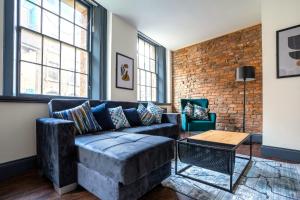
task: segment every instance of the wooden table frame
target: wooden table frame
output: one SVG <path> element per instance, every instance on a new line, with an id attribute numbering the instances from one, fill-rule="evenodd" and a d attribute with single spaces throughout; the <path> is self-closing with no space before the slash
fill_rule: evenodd
<path id="1" fill-rule="evenodd" d="M 204 144 L 196 143 L 189 143 L 187 140 L 187 138 L 178 140 L 176 141 L 175 162 L 175 174 L 202 183 L 227 191 L 233 193 L 235 190 L 242 176 L 248 168 L 251 163 L 252 159 L 252 136 L 250 133 L 248 136 L 241 141 L 236 145 L 235 145 L 231 148 L 225 148 L 214 146 L 213 147 L 214 143 L 212 142 L 209 146 Z M 229 152 L 231 156 L 234 156 L 234 159 L 237 158 L 248 160 L 247 163 L 240 174 L 235 182 L 233 184 L 233 178 L 234 170 L 229 174 L 230 178 L 230 183 L 229 188 L 226 188 L 213 183 L 209 182 L 199 179 L 183 174 L 184 171 L 195 165 L 190 164 L 182 169 L 178 170 L 178 145 L 181 143 L 187 143 L 191 145 L 208 148 L 210 149 L 223 150 Z M 247 157 L 236 156 L 234 152 L 239 146 L 247 140 L 248 138 L 250 141 L 249 149 L 250 151 L 250 155 L 251 156 Z M 233 163 L 233 159 L 230 159 L 231 165 L 232 167 Z"/>

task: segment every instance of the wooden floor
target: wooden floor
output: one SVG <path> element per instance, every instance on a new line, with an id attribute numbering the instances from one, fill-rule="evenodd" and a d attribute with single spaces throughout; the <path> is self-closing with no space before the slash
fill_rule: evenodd
<path id="1" fill-rule="evenodd" d="M 25 200 L 46 199 L 50 199 L 52 200 L 57 199 L 74 200 L 78 199 L 83 200 L 88 200 L 97 199 L 97 198 L 82 188 L 79 187 L 76 191 L 60 196 L 55 192 L 50 181 L 38 175 L 37 170 L 31 170 L 23 175 L 16 177 L 10 179 L 1 183 L 0 184 L 0 199 L 2 200 L 6 199 L 17 200 Z M 191 200 L 187 197 L 162 186 L 158 186 L 140 199 L 145 200 Z M 260 151 L 260 144 L 253 144 L 253 155 L 257 157 L 262 157 Z M 249 145 L 243 145 L 238 149 L 238 153 L 248 154 L 249 150 Z"/>

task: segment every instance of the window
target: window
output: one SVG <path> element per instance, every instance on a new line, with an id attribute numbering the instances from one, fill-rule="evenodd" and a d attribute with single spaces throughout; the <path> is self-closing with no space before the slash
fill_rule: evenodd
<path id="1" fill-rule="evenodd" d="M 157 75 L 158 77 L 156 66 L 156 46 L 155 46 L 144 40 L 140 38 L 138 39 L 137 52 L 138 63 L 137 72 L 137 95 L 138 101 L 157 101 Z"/>
<path id="2" fill-rule="evenodd" d="M 90 31 L 89 30 L 89 7 L 78 0 L 19 0 L 19 25 L 18 34 L 19 38 L 18 47 L 19 52 L 18 59 L 19 78 L 18 79 L 18 93 L 22 95 L 46 95 L 63 96 L 88 97 L 89 65 L 89 57 L 90 53 L 89 46 Z"/>

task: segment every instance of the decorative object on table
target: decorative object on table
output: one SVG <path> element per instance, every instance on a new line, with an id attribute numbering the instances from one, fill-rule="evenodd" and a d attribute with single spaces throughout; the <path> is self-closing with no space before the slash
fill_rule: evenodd
<path id="1" fill-rule="evenodd" d="M 80 105 L 74 108 L 68 109 L 62 111 L 56 112 L 53 113 L 53 117 L 56 118 L 74 121 L 75 126 L 79 134 L 84 134 L 88 132 L 96 132 L 102 130 L 102 128 L 98 123 L 93 114 L 91 110 L 89 101 L 87 101 Z"/>
<path id="2" fill-rule="evenodd" d="M 246 82 L 252 81 L 255 80 L 255 68 L 252 66 L 243 66 L 236 68 L 236 81 L 242 81 L 244 85 L 243 91 L 244 89 L 243 96 L 244 94 L 243 99 L 243 132 L 245 132 L 246 108 Z"/>
<path id="3" fill-rule="evenodd" d="M 193 105 L 197 105 L 202 107 L 203 108 L 208 108 L 208 103 L 209 105 L 208 99 L 181 99 L 181 121 L 182 125 L 181 127 L 183 131 L 203 131 L 212 130 L 216 129 L 216 114 L 214 113 L 208 112 L 209 120 L 205 120 L 193 119 L 193 117 L 188 117 L 190 116 L 189 115 L 186 110 L 186 106 L 190 104 Z M 194 106 L 192 106 L 192 115 L 193 116 L 194 112 Z"/>
<path id="4" fill-rule="evenodd" d="M 210 108 L 204 108 L 195 104 L 194 106 L 193 119 L 204 120 L 209 120 L 209 115 L 208 117 L 209 109 Z"/>
<path id="5" fill-rule="evenodd" d="M 242 175 L 242 177 L 234 194 L 192 180 L 175 174 L 175 161 L 172 162 L 172 174 L 162 182 L 162 185 L 187 196 L 193 199 L 220 200 L 237 199 L 244 199 L 242 200 L 251 199 L 255 200 L 262 199 L 260 200 L 267 199 L 279 200 L 286 199 L 299 199 L 300 193 L 300 182 L 294 177 L 300 177 L 300 164 L 293 164 L 253 157 L 251 166 L 247 172 Z M 222 174 L 201 168 L 197 167 L 192 167 L 185 171 L 188 176 L 203 179 L 210 182 L 216 182 L 220 183 L 225 187 L 228 181 L 227 177 Z M 234 180 L 238 176 L 242 170 L 245 160 L 237 159 L 235 163 L 236 167 L 235 166 Z M 187 166 L 183 163 L 179 162 L 178 165 L 181 168 Z"/>
<path id="6" fill-rule="evenodd" d="M 134 59 L 119 53 L 117 53 L 116 56 L 116 87 L 119 88 L 131 90 L 135 89 L 134 88 Z"/>
<path id="7" fill-rule="evenodd" d="M 148 126 L 154 123 L 156 119 L 155 115 L 154 115 L 148 111 L 148 110 L 143 104 L 139 104 L 137 111 L 141 120 L 143 125 Z"/>
<path id="8" fill-rule="evenodd" d="M 216 130 L 211 130 L 187 138 L 181 139 L 176 141 L 175 171 L 175 174 L 205 184 L 233 193 L 238 184 L 240 179 L 251 163 L 252 155 L 252 138 L 251 134 L 245 133 L 232 132 Z M 185 171 L 193 167 L 197 167 L 202 168 L 220 173 L 227 177 L 226 187 L 219 183 L 204 180 L 200 177 L 192 177 L 187 175 Z M 236 156 L 236 150 L 245 140 L 250 139 L 249 156 Z M 242 169 L 239 176 L 235 177 L 234 178 L 235 162 L 237 159 L 246 160 Z M 179 161 L 188 165 L 182 168 L 177 165 Z"/>
<path id="9" fill-rule="evenodd" d="M 300 25 L 290 27 L 276 32 L 277 46 L 277 78 L 284 78 L 291 77 L 300 76 Z"/>
<path id="10" fill-rule="evenodd" d="M 163 109 L 151 102 L 148 102 L 147 109 L 150 113 L 154 115 L 156 118 L 155 122 L 159 124 L 161 123 L 162 115 L 164 111 Z"/>
<path id="11" fill-rule="evenodd" d="M 130 127 L 130 125 L 123 111 L 122 106 L 117 106 L 119 107 L 111 108 L 108 109 L 111 117 L 111 119 L 115 127 L 115 129 L 125 128 Z"/>

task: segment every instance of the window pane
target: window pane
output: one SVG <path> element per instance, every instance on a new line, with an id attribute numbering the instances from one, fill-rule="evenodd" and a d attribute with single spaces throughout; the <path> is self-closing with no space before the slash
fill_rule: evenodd
<path id="1" fill-rule="evenodd" d="M 76 73 L 76 96 L 81 97 L 87 97 L 88 91 L 87 93 L 88 89 L 88 80 L 87 75 L 80 74 Z"/>
<path id="2" fill-rule="evenodd" d="M 68 43 L 73 44 L 74 40 L 74 25 L 71 23 L 65 20 L 61 19 L 60 30 L 60 40 L 65 42 Z"/>
<path id="3" fill-rule="evenodd" d="M 142 70 L 140 72 L 140 85 L 145 85 L 145 80 L 146 82 L 145 77 L 145 72 L 146 71 Z"/>
<path id="4" fill-rule="evenodd" d="M 81 48 L 86 49 L 87 47 L 87 31 L 86 31 L 83 29 L 77 26 L 75 26 L 75 45 Z"/>
<path id="5" fill-rule="evenodd" d="M 144 69 L 144 56 L 139 56 L 139 68 Z"/>
<path id="6" fill-rule="evenodd" d="M 28 0 L 38 5 L 41 5 L 41 0 Z"/>
<path id="7" fill-rule="evenodd" d="M 137 99 L 139 102 L 140 98 L 140 87 L 141 86 L 137 85 Z"/>
<path id="8" fill-rule="evenodd" d="M 39 65 L 29 63 L 25 62 L 21 62 L 20 69 L 20 92 L 24 94 L 41 94 L 41 66 Z"/>
<path id="9" fill-rule="evenodd" d="M 24 30 L 22 30 L 21 33 L 21 60 L 24 60 L 36 63 L 41 63 L 41 54 L 42 42 L 42 38 L 41 36 L 30 31 Z"/>
<path id="10" fill-rule="evenodd" d="M 61 50 L 61 68 L 63 69 L 72 70 L 70 71 L 75 71 L 75 48 L 69 45 L 63 44 L 62 43 Z"/>
<path id="11" fill-rule="evenodd" d="M 146 86 L 151 86 L 151 82 L 152 84 L 151 80 L 152 81 L 151 79 L 152 77 L 150 72 L 146 72 Z"/>
<path id="12" fill-rule="evenodd" d="M 44 10 L 43 13 L 43 34 L 45 34 L 51 37 L 57 38 L 58 39 L 59 22 L 59 18 L 55 15 L 51 13 Z"/>
<path id="13" fill-rule="evenodd" d="M 151 101 L 152 97 L 151 99 L 151 87 L 147 87 L 146 90 L 146 99 L 147 101 Z"/>
<path id="14" fill-rule="evenodd" d="M 139 53 L 140 55 L 144 55 L 144 41 L 140 39 L 139 40 Z"/>
<path id="15" fill-rule="evenodd" d="M 21 1 L 21 5 L 20 22 L 21 26 L 31 29 L 35 31 L 40 32 L 41 26 L 40 28 L 41 22 L 41 9 L 33 4 L 25 0 L 23 0 Z"/>
<path id="16" fill-rule="evenodd" d="M 43 64 L 45 65 L 54 67 L 59 68 L 60 64 L 60 43 L 52 39 L 45 37 L 44 40 L 44 45 L 43 60 Z"/>
<path id="17" fill-rule="evenodd" d="M 155 66 L 156 68 L 155 64 L 155 61 L 154 60 L 150 60 L 150 70 L 151 72 L 155 72 L 156 71 Z"/>
<path id="18" fill-rule="evenodd" d="M 43 0 L 43 7 L 50 11 L 51 11 L 57 14 L 59 13 L 59 0 Z"/>
<path id="19" fill-rule="evenodd" d="M 156 87 L 157 80 L 156 75 L 157 74 L 152 73 L 152 87 Z"/>
<path id="20" fill-rule="evenodd" d="M 147 43 L 145 43 L 145 55 L 146 59 L 149 58 L 149 44 Z"/>
<path id="21" fill-rule="evenodd" d="M 59 95 L 59 70 L 57 69 L 46 67 L 44 67 L 43 70 L 43 94 L 46 95 Z"/>
<path id="22" fill-rule="evenodd" d="M 80 26 L 82 27 L 87 28 L 88 20 L 88 11 L 87 7 L 80 3 L 76 1 L 75 16 L 75 23 Z"/>
<path id="23" fill-rule="evenodd" d="M 156 96 L 156 88 L 152 88 L 152 101 L 157 101 Z"/>
<path id="24" fill-rule="evenodd" d="M 74 22 L 74 0 L 61 0 L 61 16 L 69 20 L 70 21 Z"/>
<path id="25" fill-rule="evenodd" d="M 84 51 L 77 49 L 76 50 L 76 72 L 84 73 L 87 74 L 88 72 L 88 53 Z"/>
<path id="26" fill-rule="evenodd" d="M 141 97 L 140 100 L 142 101 L 146 101 L 146 87 L 145 86 L 141 86 L 141 94 L 140 92 Z"/>
<path id="27" fill-rule="evenodd" d="M 139 86 L 140 82 L 140 69 L 137 69 L 137 83 Z"/>
<path id="28" fill-rule="evenodd" d="M 150 63 L 149 58 L 145 57 L 145 70 L 150 70 Z"/>
<path id="29" fill-rule="evenodd" d="M 152 45 L 150 45 L 150 57 L 151 59 L 155 59 L 155 47 Z"/>
<path id="30" fill-rule="evenodd" d="M 74 76 L 74 72 L 70 72 L 62 70 L 61 73 L 61 95 L 64 96 L 74 96 L 75 83 Z"/>

